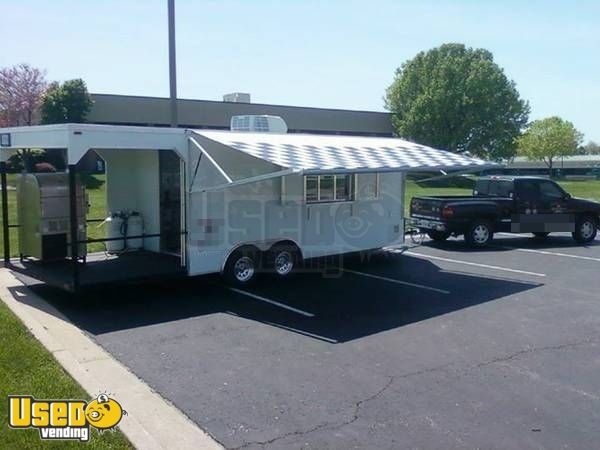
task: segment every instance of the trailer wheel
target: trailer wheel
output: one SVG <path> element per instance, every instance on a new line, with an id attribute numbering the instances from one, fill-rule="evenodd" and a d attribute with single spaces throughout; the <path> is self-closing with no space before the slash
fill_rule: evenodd
<path id="1" fill-rule="evenodd" d="M 427 233 L 430 238 L 435 241 L 441 242 L 446 240 L 450 237 L 451 233 L 449 232 L 431 230 L 427 232 Z"/>
<path id="2" fill-rule="evenodd" d="M 276 244 L 268 251 L 267 262 L 269 269 L 276 275 L 280 277 L 286 277 L 291 275 L 298 266 L 300 259 L 298 248 L 294 244 L 280 243 L 281 244 Z"/>
<path id="3" fill-rule="evenodd" d="M 475 220 L 471 225 L 468 230 L 465 234 L 465 240 L 467 244 L 471 247 L 478 248 L 482 248 L 488 246 L 492 242 L 493 238 L 493 230 L 491 225 L 489 221 L 483 220 Z"/>
<path id="4" fill-rule="evenodd" d="M 572 235 L 576 242 L 583 244 L 588 243 L 594 240 L 597 234 L 597 230 L 598 224 L 596 219 L 592 216 L 582 216 L 576 220 L 575 226 L 575 230 Z"/>
<path id="5" fill-rule="evenodd" d="M 260 260 L 258 251 L 250 247 L 244 247 L 234 251 L 228 258 L 224 268 L 223 275 L 227 282 L 234 285 L 241 286 L 248 285 L 255 279 L 259 266 L 259 262 Z"/>

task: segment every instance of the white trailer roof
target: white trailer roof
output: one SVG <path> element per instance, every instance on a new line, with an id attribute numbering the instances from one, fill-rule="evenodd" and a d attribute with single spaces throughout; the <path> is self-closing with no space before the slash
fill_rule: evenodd
<path id="1" fill-rule="evenodd" d="M 24 148 L 67 149 L 68 164 L 75 164 L 91 149 L 101 149 L 113 151 L 130 150 L 172 150 L 178 153 L 181 157 L 186 158 L 187 148 L 186 131 L 182 129 L 85 124 L 55 124 L 47 125 L 6 128 L 0 128 L 0 160 L 4 161 L 13 154 L 16 150 Z"/>
<path id="2" fill-rule="evenodd" d="M 495 165 L 483 160 L 432 148 L 396 138 L 387 138 L 294 134 L 275 134 L 240 132 L 195 130 L 193 132 L 206 138 L 255 157 L 292 170 L 305 173 L 318 173 L 351 171 L 356 172 L 412 171 L 427 170 L 476 170 Z"/>

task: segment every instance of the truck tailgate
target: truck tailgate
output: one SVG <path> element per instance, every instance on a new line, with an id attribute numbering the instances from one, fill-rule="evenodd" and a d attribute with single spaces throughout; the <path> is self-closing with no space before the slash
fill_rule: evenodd
<path id="1" fill-rule="evenodd" d="M 424 197 L 414 197 L 411 201 L 410 213 L 412 217 L 428 218 L 433 219 L 441 219 L 441 208 L 444 200 L 434 198 Z"/>

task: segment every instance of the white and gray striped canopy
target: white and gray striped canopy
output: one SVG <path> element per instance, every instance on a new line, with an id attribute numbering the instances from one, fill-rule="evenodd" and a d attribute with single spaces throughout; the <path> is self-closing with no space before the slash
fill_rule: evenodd
<path id="1" fill-rule="evenodd" d="M 396 138 L 388 138 L 295 134 L 276 134 L 198 130 L 194 132 L 221 144 L 282 167 L 309 173 L 343 172 L 345 171 L 364 172 L 444 170 L 475 170 L 493 166 L 493 164 L 483 160 L 432 148 Z"/>

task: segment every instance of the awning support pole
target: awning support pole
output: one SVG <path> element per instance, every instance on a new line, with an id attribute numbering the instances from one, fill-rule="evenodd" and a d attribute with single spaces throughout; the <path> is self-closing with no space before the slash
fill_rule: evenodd
<path id="1" fill-rule="evenodd" d="M 77 290 L 79 286 L 79 275 L 78 252 L 79 241 L 78 236 L 77 198 L 76 173 L 76 165 L 71 164 L 68 166 L 69 176 L 69 190 L 70 212 L 70 233 L 71 257 L 73 268 L 73 290 Z"/>
<path id="2" fill-rule="evenodd" d="M 2 191 L 1 195 L 2 207 L 3 235 L 4 262 L 4 266 L 7 267 L 10 265 L 10 250 L 9 227 L 8 201 L 7 184 L 6 165 L 7 167 L 5 160 L 0 163 L 0 182 Z"/>

